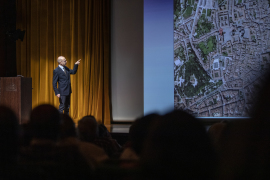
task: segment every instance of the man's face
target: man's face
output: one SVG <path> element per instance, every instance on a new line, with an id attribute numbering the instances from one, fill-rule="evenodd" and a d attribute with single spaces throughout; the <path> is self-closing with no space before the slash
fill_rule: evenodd
<path id="1" fill-rule="evenodd" d="M 67 59 L 66 61 L 65 57 L 61 57 L 60 60 L 59 64 L 63 66 L 65 66 L 67 63 Z"/>

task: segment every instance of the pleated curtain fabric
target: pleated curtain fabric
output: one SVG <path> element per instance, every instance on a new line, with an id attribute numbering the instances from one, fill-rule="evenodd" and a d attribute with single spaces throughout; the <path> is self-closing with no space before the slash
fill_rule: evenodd
<path id="1" fill-rule="evenodd" d="M 17 40 L 17 70 L 18 74 L 28 77 L 32 77 L 33 99 L 32 103 L 34 107 L 40 104 L 48 103 L 58 107 L 59 103 L 59 99 L 55 96 L 52 85 L 53 71 L 58 65 L 57 60 L 57 56 L 65 56 L 67 60 L 67 68 L 68 66 L 71 70 L 78 59 L 82 59 L 76 75 L 71 75 L 71 84 L 72 88 L 70 112 L 70 116 L 76 121 L 87 115 L 94 115 L 99 123 L 110 124 L 111 120 L 110 95 L 110 0 L 17 0 L 17 28 L 27 30 L 23 42 Z"/>

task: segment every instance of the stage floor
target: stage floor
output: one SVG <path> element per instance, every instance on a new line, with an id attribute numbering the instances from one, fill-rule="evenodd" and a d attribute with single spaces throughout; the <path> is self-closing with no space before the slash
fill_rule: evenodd
<path id="1" fill-rule="evenodd" d="M 105 125 L 110 133 L 129 133 L 129 129 L 131 125 L 132 124 L 112 124 L 110 125 Z M 206 130 L 208 130 L 210 126 L 211 125 L 205 125 Z"/>
<path id="2" fill-rule="evenodd" d="M 129 129 L 131 125 L 132 124 L 113 124 L 109 125 L 106 125 L 107 128 L 110 133 L 129 133 Z"/>
<path id="3" fill-rule="evenodd" d="M 131 125 L 132 124 L 112 124 L 110 125 L 105 125 L 110 133 L 129 133 L 129 129 Z M 210 126 L 211 125 L 205 125 L 206 131 L 208 131 L 208 130 Z"/>

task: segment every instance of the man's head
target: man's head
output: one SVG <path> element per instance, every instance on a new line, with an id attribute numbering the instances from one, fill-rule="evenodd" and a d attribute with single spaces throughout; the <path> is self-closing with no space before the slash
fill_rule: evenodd
<path id="1" fill-rule="evenodd" d="M 98 124 L 94 116 L 86 116 L 79 120 L 78 122 L 78 126 L 79 136 L 82 141 L 91 142 L 93 142 L 96 137 L 98 137 L 99 132 L 98 128 Z"/>
<path id="2" fill-rule="evenodd" d="M 65 57 L 63 56 L 59 56 L 57 60 L 57 61 L 60 65 L 65 66 L 67 63 L 67 61 Z"/>
<path id="3" fill-rule="evenodd" d="M 186 112 L 179 110 L 168 113 L 163 116 L 150 127 L 148 135 L 144 143 L 144 147 L 141 156 L 143 171 L 153 179 L 164 179 L 164 177 L 174 177 L 174 179 L 213 179 L 216 165 L 215 153 L 209 138 L 204 127 L 199 120 Z"/>
<path id="4" fill-rule="evenodd" d="M 14 112 L 9 108 L 4 106 L 0 106 L 0 156 L 0 169 L 2 170 L 3 167 L 7 166 L 7 164 L 11 164 L 16 163 L 19 144 L 19 126 L 17 118 Z"/>
<path id="5" fill-rule="evenodd" d="M 46 139 L 57 140 L 59 134 L 60 126 L 60 115 L 58 110 L 53 106 L 52 105 L 44 104 L 45 105 L 40 105 L 34 108 L 31 113 L 29 124 L 34 137 L 40 139 Z"/>
<path id="6" fill-rule="evenodd" d="M 133 150 L 138 154 L 136 155 L 141 155 L 141 150 L 142 152 L 144 142 L 148 135 L 150 127 L 157 121 L 161 118 L 160 117 L 158 114 L 150 114 L 148 115 L 147 115 L 137 119 L 136 120 L 131 126 L 129 132 L 129 138 L 131 142 Z"/>
<path id="7" fill-rule="evenodd" d="M 70 116 L 66 114 L 62 114 L 61 117 L 62 121 L 60 130 L 61 132 L 60 137 L 64 139 L 65 138 L 72 137 L 76 137 L 77 139 L 77 136 L 75 124 L 71 117 Z"/>

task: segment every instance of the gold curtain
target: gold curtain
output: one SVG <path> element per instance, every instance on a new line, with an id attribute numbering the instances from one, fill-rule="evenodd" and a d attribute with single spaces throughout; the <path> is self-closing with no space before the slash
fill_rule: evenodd
<path id="1" fill-rule="evenodd" d="M 110 100 L 110 4 L 110 0 L 17 0 L 17 28 L 27 31 L 23 42 L 17 41 L 17 73 L 26 77 L 32 77 L 33 97 L 32 103 L 34 107 L 40 104 L 47 103 L 51 104 L 58 108 L 59 104 L 59 99 L 55 96 L 52 85 L 53 71 L 58 65 L 57 61 L 57 57 L 61 55 L 66 57 L 67 61 L 67 67 L 73 69 L 74 64 L 78 59 L 82 59 L 76 74 L 71 76 L 71 83 L 72 89 L 70 111 L 70 116 L 76 121 L 86 115 L 94 115 L 99 123 L 110 124 L 111 119 Z"/>

